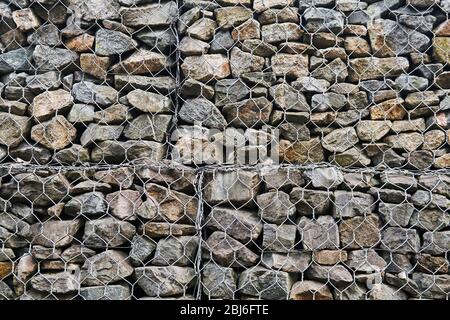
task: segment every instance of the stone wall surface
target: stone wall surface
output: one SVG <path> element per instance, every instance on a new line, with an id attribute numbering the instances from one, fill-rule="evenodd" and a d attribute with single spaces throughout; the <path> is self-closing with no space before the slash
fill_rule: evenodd
<path id="1" fill-rule="evenodd" d="M 0 0 L 0 299 L 116 299 L 226 299 L 361 300 L 449 299 L 450 293 L 450 0 L 237 0 Z"/>

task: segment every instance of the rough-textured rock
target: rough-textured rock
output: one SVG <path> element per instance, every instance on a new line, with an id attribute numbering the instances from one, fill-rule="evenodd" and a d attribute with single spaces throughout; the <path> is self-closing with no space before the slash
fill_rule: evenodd
<path id="1" fill-rule="evenodd" d="M 406 229 L 398 227 L 388 227 L 382 232 L 381 247 L 394 252 L 403 253 L 413 252 L 414 253 L 420 251 L 420 239 L 418 234 L 416 230 L 412 229 Z"/>
<path id="2" fill-rule="evenodd" d="M 28 117 L 16 115 L 4 112 L 0 112 L 0 120 L 1 124 L 0 131 L 0 144 L 10 147 L 9 146 L 13 147 L 19 145 L 29 133 L 31 128 L 31 124 L 29 121 Z"/>
<path id="3" fill-rule="evenodd" d="M 61 221 L 52 221 L 52 220 L 40 223 L 33 224 L 30 229 L 33 243 L 39 245 L 52 248 L 53 247 L 57 248 L 66 246 L 73 242 L 74 236 L 81 227 L 82 225 L 82 221 L 78 219 L 73 220 Z"/>
<path id="4" fill-rule="evenodd" d="M 112 284 L 120 280 L 124 280 L 134 272 L 133 268 L 129 263 L 126 254 L 120 251 L 112 250 L 108 250 L 87 259 L 81 268 L 80 280 L 83 285 L 90 286 L 99 286 L 107 284 Z"/>
<path id="5" fill-rule="evenodd" d="M 262 231 L 262 224 L 259 217 L 255 212 L 244 210 L 236 210 L 219 207 L 215 207 L 206 219 L 206 226 L 214 230 L 220 230 L 225 232 L 236 239 L 244 243 L 247 243 L 252 240 L 256 240 Z"/>
<path id="6" fill-rule="evenodd" d="M 308 280 L 304 280 L 306 281 L 300 281 L 293 284 L 290 294 L 290 300 L 333 300 L 333 296 L 326 284 L 314 281 Z"/>
<path id="7" fill-rule="evenodd" d="M 175 266 L 161 267 L 151 266 L 149 267 L 143 267 L 135 268 L 135 276 L 137 284 L 148 296 L 155 297 L 162 297 L 183 294 L 186 290 L 194 285 L 196 276 L 193 268 Z"/>
<path id="8" fill-rule="evenodd" d="M 239 277 L 238 286 L 241 293 L 264 299 L 275 300 L 284 300 L 288 298 L 289 293 L 294 281 L 292 277 L 287 272 L 269 270 L 259 266 L 242 272 Z"/>
<path id="9" fill-rule="evenodd" d="M 205 249 L 214 261 L 225 267 L 242 266 L 251 266 L 256 265 L 258 258 L 256 254 L 249 249 L 245 247 L 245 245 L 229 236 L 225 232 L 215 231 L 206 241 L 204 245 Z"/>
<path id="10" fill-rule="evenodd" d="M 195 255 L 198 248 L 198 237 L 186 236 L 180 237 L 172 237 L 165 239 L 161 239 L 157 244 L 154 256 L 151 262 L 155 265 L 169 266 L 173 265 L 182 266 L 186 266 L 193 265 L 195 260 Z"/>
<path id="11" fill-rule="evenodd" d="M 132 239 L 136 232 L 136 228 L 128 222 L 118 220 L 109 216 L 108 218 L 98 219 L 86 222 L 83 237 L 83 244 L 89 247 L 97 248 L 114 247 L 120 246 L 125 243 L 126 243 Z"/>
<path id="12" fill-rule="evenodd" d="M 324 249 L 335 249 L 339 248 L 340 242 L 338 230 L 338 226 L 335 220 L 330 216 L 321 216 L 316 219 L 310 219 L 303 216 L 299 221 L 298 226 L 299 232 L 301 236 L 303 248 L 309 251 Z"/>
<path id="13" fill-rule="evenodd" d="M 128 7 L 123 7 L 116 11 L 117 15 L 121 17 L 124 25 L 131 27 L 154 27 L 165 26 L 169 25 L 174 22 L 177 16 L 177 6 L 175 2 L 171 1 L 163 3 L 151 4 L 146 5 L 127 8 Z"/>
<path id="14" fill-rule="evenodd" d="M 48 121 L 43 122 L 31 128 L 31 138 L 36 142 L 41 144 L 45 147 L 52 150 L 59 150 L 63 149 L 69 145 L 75 140 L 77 132 L 76 128 L 62 116 L 58 115 Z"/>
<path id="15" fill-rule="evenodd" d="M 341 244 L 343 248 L 355 249 L 360 248 L 370 248 L 375 246 L 379 243 L 381 238 L 380 231 L 381 222 L 379 218 L 375 215 L 370 215 L 366 217 L 358 216 L 342 221 L 339 225 L 339 232 L 340 236 Z"/>
<path id="16" fill-rule="evenodd" d="M 353 282 L 354 280 L 352 275 L 344 266 L 340 265 L 332 266 L 327 266 L 313 265 L 307 270 L 307 274 L 311 279 L 323 282 L 330 282 L 336 286 L 344 286 L 349 284 Z"/>

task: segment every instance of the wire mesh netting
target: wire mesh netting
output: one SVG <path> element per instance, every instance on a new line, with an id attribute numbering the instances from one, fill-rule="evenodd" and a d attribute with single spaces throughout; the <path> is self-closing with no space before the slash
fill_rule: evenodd
<path id="1" fill-rule="evenodd" d="M 199 0 L 158 1 L 154 0 L 0 0 L 0 299 L 338 299 L 448 299 L 450 295 L 450 0 Z"/>

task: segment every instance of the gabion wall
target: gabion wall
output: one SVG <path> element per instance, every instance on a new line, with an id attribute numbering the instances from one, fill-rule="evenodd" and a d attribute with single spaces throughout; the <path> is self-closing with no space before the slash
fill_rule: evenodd
<path id="1" fill-rule="evenodd" d="M 450 295 L 450 0 L 195 0 L 161 1 L 145 0 L 0 0 L 0 299 L 295 299 L 374 299 L 448 299 Z"/>

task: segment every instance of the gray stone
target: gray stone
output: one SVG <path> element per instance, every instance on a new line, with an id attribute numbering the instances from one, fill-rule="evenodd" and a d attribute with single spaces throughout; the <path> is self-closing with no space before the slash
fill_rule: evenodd
<path id="1" fill-rule="evenodd" d="M 75 100 L 83 103 L 90 104 L 95 104 L 101 106 L 107 106 L 117 102 L 118 98 L 118 93 L 115 89 L 108 86 L 98 85 L 91 82 L 82 82 L 74 84 L 72 92 Z"/>
<path id="2" fill-rule="evenodd" d="M 21 48 L 13 50 L 0 54 L 0 74 L 4 74 L 17 70 L 30 69 L 30 62 L 32 57 L 33 51 L 31 47 Z"/>
<path id="3" fill-rule="evenodd" d="M 247 39 L 243 41 L 242 48 L 243 51 L 249 52 L 262 57 L 269 57 L 275 54 L 277 50 L 276 46 L 270 44 L 258 39 Z"/>
<path id="4" fill-rule="evenodd" d="M 73 99 L 69 91 L 64 90 L 61 89 L 53 91 L 47 91 L 41 94 L 36 96 L 33 100 L 31 111 L 32 116 L 39 121 L 47 120 L 52 117 L 55 113 L 60 113 L 66 111 L 71 105 L 72 107 Z"/>
<path id="5" fill-rule="evenodd" d="M 103 56 L 120 55 L 137 47 L 137 42 L 130 37 L 123 33 L 118 31 L 104 29 L 100 29 L 96 32 L 95 39 L 96 37 L 95 46 L 95 54 Z"/>
<path id="6" fill-rule="evenodd" d="M 252 127 L 261 126 L 269 123 L 272 110 L 273 106 L 271 102 L 265 97 L 259 97 L 238 101 L 240 102 L 226 104 L 222 109 L 229 124 L 235 127 L 254 128 Z"/>
<path id="7" fill-rule="evenodd" d="M 83 263 L 87 260 L 86 259 L 91 257 L 95 255 L 97 253 L 93 250 L 78 244 L 73 244 L 68 248 L 63 251 L 60 257 L 64 262 L 71 263 Z"/>
<path id="8" fill-rule="evenodd" d="M 334 202 L 333 213 L 335 217 L 340 218 L 344 218 L 353 217 L 359 215 L 364 216 L 372 212 L 374 204 L 374 198 L 369 194 L 358 192 L 335 191 L 334 194 Z"/>
<path id="9" fill-rule="evenodd" d="M 13 147 L 19 145 L 29 133 L 31 128 L 31 123 L 28 117 L 24 116 L 20 116 L 5 112 L 0 112 L 0 123 L 2 124 L 0 128 L 0 144 L 4 145 L 8 147 Z"/>
<path id="10" fill-rule="evenodd" d="M 271 61 L 272 70 L 275 75 L 281 77 L 293 78 L 296 79 L 296 78 L 309 75 L 308 68 L 308 64 L 309 56 L 304 54 L 292 54 L 280 53 L 272 56 Z"/>
<path id="11" fill-rule="evenodd" d="M 295 23 L 291 23 L 278 23 L 263 25 L 261 30 L 262 36 L 262 40 L 270 44 L 282 42 L 296 41 L 300 40 L 301 36 L 303 35 L 303 31 L 299 25 Z"/>
<path id="12" fill-rule="evenodd" d="M 108 204 L 110 214 L 115 217 L 121 220 L 127 220 L 131 221 L 136 220 L 136 213 L 138 209 L 142 203 L 141 196 L 141 192 L 133 190 L 124 190 L 111 193 L 106 196 L 106 201 Z"/>
<path id="13" fill-rule="evenodd" d="M 379 284 L 375 284 L 368 294 L 368 299 L 371 300 L 407 300 L 407 294 L 399 289 L 396 288 L 392 286 L 384 284 L 385 283 L 381 283 Z"/>
<path id="14" fill-rule="evenodd" d="M 153 30 L 149 30 L 145 29 L 138 32 L 135 36 L 137 39 L 146 44 L 151 48 L 155 48 L 160 51 L 163 52 L 167 50 L 172 46 L 175 45 L 177 40 L 173 30 L 169 29 Z"/>
<path id="15" fill-rule="evenodd" d="M 19 218 L 11 214 L 6 212 L 2 212 L 1 214 L 0 212 L 0 226 L 6 229 L 10 232 L 15 234 L 21 237 L 27 238 L 30 237 L 31 233 L 30 226 L 27 222 L 23 221 Z"/>
<path id="16" fill-rule="evenodd" d="M 305 176 L 310 180 L 312 184 L 315 188 L 331 190 L 335 189 L 344 181 L 344 177 L 341 171 L 337 168 L 331 167 L 326 168 L 316 168 L 309 170 L 305 171 Z"/>
<path id="17" fill-rule="evenodd" d="M 149 296 L 154 297 L 164 297 L 184 294 L 189 288 L 194 287 L 196 276 L 193 268 L 187 267 L 172 266 L 162 267 L 152 266 L 150 267 L 140 267 L 135 269 L 135 276 L 137 285 Z"/>
<path id="18" fill-rule="evenodd" d="M 68 180 L 61 174 L 50 175 L 45 177 L 41 177 L 34 173 L 24 173 L 15 175 L 13 180 L 7 183 L 2 183 L 1 190 L 2 195 L 5 195 L 11 199 L 20 199 L 22 203 L 31 203 L 36 206 L 51 206 L 58 202 L 68 195 L 70 184 Z M 20 193 L 16 191 L 20 189 Z"/>
<path id="19" fill-rule="evenodd" d="M 322 146 L 326 149 L 331 152 L 343 152 L 348 149 L 354 145 L 358 142 L 358 137 L 354 128 L 352 126 L 347 128 L 337 129 L 333 131 L 322 139 Z"/>
<path id="20" fill-rule="evenodd" d="M 328 191 L 310 190 L 298 187 L 294 188 L 290 194 L 291 202 L 295 204 L 297 211 L 300 215 L 313 216 L 326 214 L 330 212 L 332 201 L 332 193 Z"/>
<path id="21" fill-rule="evenodd" d="M 198 203 L 197 198 L 156 184 L 151 183 L 147 183 L 145 188 L 147 199 L 144 203 L 146 209 L 142 212 L 142 205 L 138 209 L 137 214 L 143 218 L 148 219 L 172 222 L 184 222 L 194 224 L 198 213 Z"/>
<path id="22" fill-rule="evenodd" d="M 222 106 L 228 103 L 236 102 L 244 98 L 250 93 L 250 89 L 242 80 L 238 79 L 224 79 L 217 81 L 214 88 L 215 92 L 215 104 L 217 107 Z"/>
<path id="23" fill-rule="evenodd" d="M 295 241 L 296 237 L 296 225 L 291 225 L 285 224 L 283 225 L 269 224 L 265 223 L 263 229 L 263 242 L 262 244 L 263 250 L 266 250 L 270 252 L 289 252 L 293 250 L 296 243 Z"/>
<path id="24" fill-rule="evenodd" d="M 124 92 L 128 92 L 137 89 L 147 90 L 154 91 L 162 93 L 169 93 L 175 90 L 175 79 L 169 76 L 151 77 L 139 75 L 131 75 L 129 74 L 123 75 L 116 74 L 114 77 L 114 87 L 118 90 Z"/>
<path id="25" fill-rule="evenodd" d="M 203 245 L 207 257 L 209 257 L 217 263 L 225 267 L 238 267 L 242 266 L 249 267 L 256 265 L 259 258 L 257 255 L 240 242 L 234 239 L 223 232 L 215 231 L 206 241 Z"/>
<path id="26" fill-rule="evenodd" d="M 412 29 L 401 26 L 396 22 L 391 20 L 377 19 L 369 26 L 368 30 L 374 54 L 379 57 L 393 57 L 419 51 L 422 52 L 428 49 L 431 40 L 426 36 Z"/>
<path id="27" fill-rule="evenodd" d="M 348 74 L 347 68 L 347 64 L 343 62 L 340 58 L 336 58 L 331 62 L 326 65 L 327 66 L 320 67 L 311 72 L 311 76 L 315 78 L 322 79 L 326 80 L 332 84 L 344 81 L 347 78 Z"/>
<path id="28" fill-rule="evenodd" d="M 62 220 L 54 221 L 56 220 L 51 220 L 40 223 L 32 224 L 30 230 L 33 244 L 44 246 L 44 247 L 57 248 L 68 246 L 74 239 L 75 235 L 82 225 L 82 221 L 78 219 L 73 220 L 68 220 L 66 221 Z"/>
<path id="29" fill-rule="evenodd" d="M 231 268 L 225 268 L 217 265 L 213 263 L 207 263 L 202 270 L 202 284 L 203 292 L 210 298 L 229 299 L 233 298 L 237 289 L 237 273 Z"/>
<path id="30" fill-rule="evenodd" d="M 136 228 L 130 223 L 125 221 L 121 221 L 111 217 L 87 221 L 85 225 L 83 237 L 83 244 L 89 247 L 96 248 L 100 248 L 117 247 L 131 241 L 136 232 Z"/>
<path id="31" fill-rule="evenodd" d="M 205 226 L 214 230 L 219 230 L 227 233 L 227 234 L 244 243 L 248 243 L 249 241 L 256 240 L 262 231 L 262 224 L 259 217 L 255 212 L 246 210 L 237 210 L 218 207 L 214 207 L 205 222 Z"/>
<path id="32" fill-rule="evenodd" d="M 375 142 L 381 139 L 391 130 L 392 122 L 388 120 L 384 121 L 362 120 L 356 125 L 356 131 L 358 136 L 361 141 Z"/>
<path id="33" fill-rule="evenodd" d="M 131 249 L 129 254 L 129 258 L 132 265 L 136 267 L 137 266 L 143 266 L 153 252 L 156 248 L 156 244 L 155 241 L 145 236 L 137 235 L 132 238 L 131 244 Z"/>
<path id="34" fill-rule="evenodd" d="M 286 83 L 282 83 L 274 86 L 270 87 L 269 92 L 274 100 L 275 106 L 283 110 L 292 111 L 309 111 L 309 106 L 304 95 L 300 92 L 296 90 Z"/>
<path id="35" fill-rule="evenodd" d="M 294 278 L 286 272 L 270 270 L 257 266 L 257 267 L 243 271 L 239 277 L 238 287 L 239 287 L 241 293 L 262 299 L 277 300 L 287 300 L 291 288 L 294 282 Z"/>
<path id="36" fill-rule="evenodd" d="M 196 21 L 190 26 L 187 29 L 187 35 L 188 35 L 193 38 L 207 42 L 209 42 L 214 36 L 215 30 L 217 27 L 217 25 L 215 21 L 211 19 L 207 18 L 201 18 Z"/>
<path id="37" fill-rule="evenodd" d="M 397 90 L 405 92 L 423 91 L 428 88 L 428 79 L 416 76 L 406 75 L 402 75 L 397 78 L 396 77 L 395 83 Z"/>
<path id="38" fill-rule="evenodd" d="M 263 253 L 262 260 L 262 264 L 269 269 L 278 270 L 295 273 L 299 272 L 303 272 L 309 267 L 311 260 L 311 254 L 306 252 L 291 252 L 286 254 L 282 253 L 274 253 Z"/>
<path id="39" fill-rule="evenodd" d="M 122 6 L 117 12 L 118 17 L 121 17 L 123 24 L 130 27 L 145 27 L 147 26 L 151 28 L 153 27 L 166 26 L 176 22 L 177 12 L 177 4 L 172 1 L 161 3 L 149 4 L 142 6 L 138 6 L 127 8 Z"/>
<path id="40" fill-rule="evenodd" d="M 124 285 L 105 285 L 107 286 L 101 285 L 103 286 L 85 287 L 80 289 L 80 295 L 83 300 L 130 300 L 132 295 L 131 291 L 129 287 Z"/>
<path id="41" fill-rule="evenodd" d="M 79 59 L 78 54 L 70 50 L 61 48 L 55 48 L 47 46 L 41 45 L 37 45 L 33 53 L 33 60 L 36 68 L 47 71 L 52 70 L 63 70 L 70 66 L 74 66 L 75 62 Z"/>
<path id="42" fill-rule="evenodd" d="M 398 204 L 394 203 L 389 203 L 381 202 L 379 205 L 379 212 L 384 221 L 389 225 L 392 226 L 406 227 L 409 223 L 414 211 L 414 206 L 409 203 L 402 203 Z"/>
<path id="43" fill-rule="evenodd" d="M 211 128 L 223 129 L 226 125 L 226 121 L 224 117 L 212 102 L 203 98 L 197 98 L 193 99 L 186 100 L 179 112 L 179 115 L 182 120 L 192 124 L 196 122 L 201 122 L 205 126 Z"/>
<path id="44" fill-rule="evenodd" d="M 338 230 L 338 226 L 335 220 L 330 216 L 320 216 L 315 219 L 310 219 L 306 217 L 301 218 L 298 223 L 298 227 L 302 244 L 304 249 L 310 251 L 324 249 L 334 249 L 339 248 L 339 243 L 340 243 Z"/>
<path id="45" fill-rule="evenodd" d="M 171 115 L 156 114 L 156 115 L 145 113 L 137 117 L 127 124 L 123 132 L 125 137 L 132 140 L 152 140 L 158 142 L 163 142 L 170 126 L 172 119 Z M 111 139 L 119 139 L 114 137 Z"/>
<path id="46" fill-rule="evenodd" d="M 164 239 L 159 240 L 156 247 L 154 258 L 151 260 L 152 264 L 162 266 L 170 266 L 174 265 L 179 266 L 189 266 L 194 265 L 195 261 L 195 256 L 197 252 L 198 246 L 198 236 L 182 236 L 180 237 L 171 237 Z"/>
<path id="47" fill-rule="evenodd" d="M 52 156 L 50 151 L 38 145 L 31 145 L 27 142 L 23 142 L 13 149 L 10 150 L 9 155 L 18 161 L 22 161 L 32 163 L 43 164 L 47 164 L 51 160 Z M 1 155 L 0 158 L 4 158 Z"/>
<path id="48" fill-rule="evenodd" d="M 103 141 L 112 140 L 118 140 L 121 135 L 123 130 L 123 126 L 112 126 L 106 125 L 90 124 L 83 133 L 80 138 L 81 146 L 85 147 L 94 143 Z"/>
<path id="49" fill-rule="evenodd" d="M 344 107 L 347 103 L 347 99 L 344 95 L 331 92 L 326 93 L 313 95 L 311 99 L 311 109 L 315 112 L 321 112 L 326 111 L 330 109 L 334 111 L 338 110 Z"/>
<path id="50" fill-rule="evenodd" d="M 345 267 L 341 265 L 329 266 L 324 266 L 313 264 L 306 272 L 307 276 L 311 279 L 316 280 L 322 282 L 329 282 L 335 286 L 345 286 L 350 284 L 354 282 L 353 276 Z"/>
<path id="51" fill-rule="evenodd" d="M 264 66 L 265 61 L 263 57 L 261 57 L 245 52 L 241 50 L 237 47 L 233 47 L 230 54 L 230 64 L 231 70 L 233 77 L 237 78 L 241 76 L 242 74 L 250 72 L 255 72 L 262 71 Z"/>
<path id="52" fill-rule="evenodd" d="M 210 43 L 210 52 L 213 53 L 227 53 L 229 49 L 233 48 L 234 42 L 234 41 L 229 30 L 218 30 L 215 34 L 211 42 Z"/>
<path id="53" fill-rule="evenodd" d="M 364 272 L 368 273 L 384 271 L 387 264 L 385 260 L 381 257 L 378 254 L 374 249 L 369 249 L 365 250 L 355 250 L 349 252 L 348 258 L 345 262 L 345 265 L 351 269 L 358 272 Z"/>
<path id="54" fill-rule="evenodd" d="M 216 172 L 215 175 L 206 175 L 204 194 L 205 201 L 211 204 L 226 203 L 231 203 L 240 205 L 247 204 L 256 197 L 260 187 L 261 179 L 257 173 L 240 170 L 236 171 L 226 172 Z"/>
<path id="55" fill-rule="evenodd" d="M 420 293 L 422 297 L 432 299 L 446 299 L 450 291 L 450 285 L 449 287 L 450 279 L 450 275 L 430 275 L 422 273 L 416 272 L 412 275 L 413 281 L 417 284 Z"/>
<path id="56" fill-rule="evenodd" d="M 450 243 L 450 231 L 441 231 L 439 232 L 436 231 L 432 232 L 425 232 L 423 235 L 423 239 L 422 252 L 431 253 L 429 254 L 438 255 L 445 254 L 448 250 Z"/>
<path id="57" fill-rule="evenodd" d="M 168 57 L 160 53 L 151 51 L 141 48 L 134 52 L 128 57 L 122 60 L 115 65 L 111 67 L 110 72 L 117 74 L 137 75 L 146 74 L 156 74 L 163 70 L 170 67 L 174 62 Z"/>
<path id="58" fill-rule="evenodd" d="M 111 0 L 113 1 L 105 0 L 88 0 L 80 2 L 74 0 L 70 0 L 70 3 L 73 8 L 75 12 L 75 16 L 84 20 L 89 21 L 111 19 L 116 19 L 120 18 L 119 12 L 120 6 L 117 0 Z"/>
<path id="59" fill-rule="evenodd" d="M 382 58 L 371 57 L 367 58 L 357 58 L 349 60 L 349 66 L 348 70 L 349 74 L 348 80 L 351 81 L 378 79 L 386 77 L 395 76 L 399 75 L 408 70 L 409 66 L 409 62 L 406 58 L 402 57 Z"/>
<path id="60" fill-rule="evenodd" d="M 326 32 L 331 31 L 337 33 L 341 32 L 344 26 L 344 16 L 341 12 L 325 8 L 318 8 L 310 7 L 312 8 L 307 8 L 303 14 L 303 18 L 305 22 L 305 29 L 309 32 L 319 32 L 323 31 Z"/>
<path id="61" fill-rule="evenodd" d="M 228 77 L 231 73 L 230 62 L 224 55 L 220 54 L 207 54 L 209 55 L 194 56 L 190 56 L 185 58 L 181 66 L 183 73 L 186 77 L 189 77 L 202 82 L 207 82 L 213 79 L 218 80 Z"/>
<path id="62" fill-rule="evenodd" d="M 80 280 L 83 285 L 90 286 L 102 286 L 106 284 L 111 284 L 121 280 L 124 280 L 134 272 L 133 267 L 128 263 L 127 255 L 123 252 L 115 250 L 107 250 L 91 257 L 86 260 L 81 269 Z"/>
<path id="63" fill-rule="evenodd" d="M 258 215 L 264 220 L 272 223 L 281 224 L 286 221 L 292 219 L 296 211 L 294 204 L 289 200 L 289 195 L 282 191 L 275 192 L 271 192 L 258 195 L 256 199 L 258 206 Z"/>
<path id="64" fill-rule="evenodd" d="M 414 212 L 410 221 L 410 225 L 422 230 L 429 231 L 438 231 L 444 229 L 450 225 L 450 214 L 442 209 L 422 209 L 422 210 Z"/>
<path id="65" fill-rule="evenodd" d="M 411 229 L 406 229 L 398 227 L 387 227 L 382 233 L 381 248 L 394 252 L 403 253 L 407 253 L 411 252 L 414 253 L 419 252 L 420 248 L 420 239 L 417 230 Z"/>
<path id="66" fill-rule="evenodd" d="M 89 162 L 90 158 L 88 149 L 76 144 L 72 144 L 70 147 L 59 151 L 54 155 L 54 159 L 57 163 L 62 164 L 71 165 L 84 163 Z"/>
<path id="67" fill-rule="evenodd" d="M 105 198 L 103 194 L 99 192 L 91 192 L 89 193 L 85 193 L 81 195 L 73 197 L 65 204 L 64 208 L 64 212 L 69 215 L 77 217 L 81 215 L 84 217 L 90 216 L 90 217 L 107 213 L 107 203 L 105 202 Z"/>
<path id="68" fill-rule="evenodd" d="M 67 116 L 67 120 L 72 123 L 81 123 L 88 124 L 89 122 L 93 122 L 94 118 L 95 110 L 94 112 L 95 108 L 93 105 L 81 104 L 77 104 L 73 105 L 68 115 Z"/>
<path id="69" fill-rule="evenodd" d="M 229 29 L 238 26 L 252 17 L 252 11 L 249 9 L 242 6 L 235 6 L 233 7 L 227 7 L 219 8 L 214 10 L 216 21 L 219 28 L 224 29 Z"/>
<path id="70" fill-rule="evenodd" d="M 63 294 L 71 292 L 75 292 L 79 290 L 80 284 L 78 280 L 78 276 L 79 270 L 74 274 L 68 270 L 63 272 L 53 273 L 42 273 L 35 276 L 31 279 L 31 287 L 36 290 L 43 292 L 58 294 Z"/>

